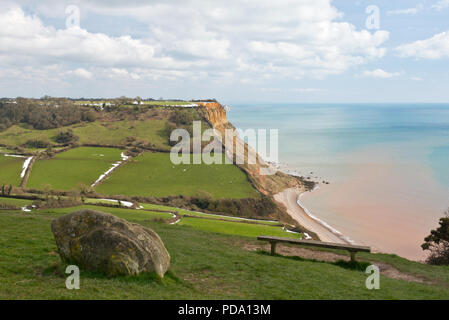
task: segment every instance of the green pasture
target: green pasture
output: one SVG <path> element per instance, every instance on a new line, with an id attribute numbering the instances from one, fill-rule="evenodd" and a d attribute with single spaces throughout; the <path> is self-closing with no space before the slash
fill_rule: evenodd
<path id="1" fill-rule="evenodd" d="M 201 218 L 183 217 L 179 224 L 190 226 L 196 229 L 218 233 L 256 238 L 260 235 L 294 238 L 301 238 L 300 234 L 287 233 L 279 226 L 274 226 L 258 224 L 252 224 L 236 220 L 232 221 L 213 220 L 211 219 Z"/>
<path id="2" fill-rule="evenodd" d="M 20 199 L 10 198 L 0 197 L 0 204 L 13 205 L 11 206 L 20 207 L 28 205 L 30 205 L 34 202 L 31 200 L 24 199 Z"/>
<path id="3" fill-rule="evenodd" d="M 11 157 L 0 154 L 0 186 L 4 184 L 8 185 L 19 186 L 22 180 L 20 176 L 23 166 L 24 161 L 26 160 L 25 158 Z"/>
<path id="4" fill-rule="evenodd" d="M 64 208 L 48 209 L 39 210 L 43 212 L 58 214 L 66 214 L 85 209 L 89 209 L 103 212 L 107 212 L 121 218 L 129 220 L 141 221 L 155 219 L 155 218 L 162 219 L 170 219 L 173 217 L 170 213 L 152 211 L 140 210 L 124 208 L 110 207 L 98 206 L 86 204 L 88 205 L 84 205 L 75 207 Z"/>
<path id="5" fill-rule="evenodd" d="M 193 196 L 197 195 L 202 191 L 206 191 L 215 198 L 244 198 L 257 197 L 258 193 L 252 186 L 245 175 L 237 166 L 230 164 L 215 164 L 209 165 L 203 164 L 184 164 L 176 165 L 171 162 L 169 153 L 157 153 L 147 152 L 117 169 L 112 175 L 95 189 L 102 194 L 116 195 L 120 194 L 130 196 L 148 196 L 163 197 L 171 195 L 175 195 Z"/>
<path id="6" fill-rule="evenodd" d="M 238 222 L 247 221 L 254 221 L 258 223 L 269 225 L 275 225 L 280 223 L 276 221 L 253 220 L 249 219 L 246 220 L 238 217 L 227 216 L 212 214 L 205 213 L 186 210 L 184 209 L 180 209 L 167 206 L 152 204 L 144 203 L 139 204 L 145 209 L 162 210 L 172 211 L 173 210 L 177 211 L 181 216 L 187 215 L 200 217 L 205 218 L 218 219 L 222 220 Z"/>
<path id="7" fill-rule="evenodd" d="M 19 146 L 30 140 L 40 140 L 55 143 L 54 140 L 58 133 L 70 129 L 80 138 L 78 142 L 82 144 L 117 145 L 121 145 L 127 137 L 134 137 L 138 140 L 152 143 L 155 147 L 163 149 L 169 149 L 168 140 L 165 130 L 165 126 L 166 120 L 149 119 L 141 121 L 137 120 L 128 120 L 112 122 L 102 122 L 98 121 L 90 123 L 83 123 L 61 128 L 44 130 L 38 130 L 27 128 L 23 126 L 15 125 L 0 133 L 0 144 L 12 146 Z"/>
<path id="8" fill-rule="evenodd" d="M 46 160 L 37 160 L 34 164 L 26 187 L 32 189 L 42 189 L 45 185 L 49 185 L 53 190 L 71 190 L 77 188 L 81 183 L 89 186 L 94 182 L 116 162 L 121 160 L 121 154 L 122 150 L 111 148 L 94 148 L 80 147 L 56 155 L 54 158 Z"/>

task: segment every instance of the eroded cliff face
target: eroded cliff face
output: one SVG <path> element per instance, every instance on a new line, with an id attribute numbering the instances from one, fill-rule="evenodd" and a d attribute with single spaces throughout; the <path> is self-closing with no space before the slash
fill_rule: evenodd
<path id="1" fill-rule="evenodd" d="M 238 136 L 234 136 L 234 148 L 231 154 L 227 154 L 228 157 L 233 159 L 236 164 L 247 173 L 248 177 L 255 187 L 262 193 L 271 196 L 284 190 L 293 187 L 306 188 L 303 182 L 298 178 L 280 172 L 270 175 L 262 174 L 261 169 L 269 167 L 260 156 Z M 225 141 L 225 137 L 226 129 L 230 129 L 235 130 L 231 123 L 228 122 L 225 109 L 220 103 L 214 102 L 200 103 L 199 111 L 215 130 L 220 137 L 221 141 Z M 236 163 L 236 152 L 238 145 L 243 146 L 244 152 L 244 159 L 243 164 Z M 255 154 L 256 164 L 248 164 L 248 155 L 252 154 Z"/>
<path id="2" fill-rule="evenodd" d="M 214 102 L 203 102 L 198 104 L 202 107 L 199 108 L 203 111 L 205 117 L 210 123 L 213 127 L 219 130 L 221 129 L 219 128 L 225 127 L 228 123 L 228 121 L 226 115 L 226 111 L 222 105 L 218 103 Z"/>

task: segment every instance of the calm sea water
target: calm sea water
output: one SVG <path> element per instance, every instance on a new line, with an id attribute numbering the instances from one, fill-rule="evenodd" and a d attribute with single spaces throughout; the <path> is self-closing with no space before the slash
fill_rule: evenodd
<path id="1" fill-rule="evenodd" d="M 288 164 L 291 168 L 306 176 L 310 176 L 319 181 L 330 181 L 330 185 L 323 185 L 319 191 L 305 198 L 306 205 L 316 214 L 358 242 L 372 245 L 382 251 L 399 253 L 410 258 L 419 259 L 424 257 L 419 245 L 432 227 L 436 226 L 438 218 L 449 205 L 449 104 L 259 104 L 255 105 L 232 105 L 227 117 L 239 129 L 279 129 L 279 162 Z M 398 227 L 407 239 L 394 241 L 390 239 L 398 234 Z"/>

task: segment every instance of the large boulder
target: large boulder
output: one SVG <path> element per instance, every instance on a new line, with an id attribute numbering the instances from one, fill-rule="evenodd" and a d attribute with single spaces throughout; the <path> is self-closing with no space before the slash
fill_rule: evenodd
<path id="1" fill-rule="evenodd" d="M 87 270 L 101 272 L 109 276 L 124 275 L 136 275 L 142 272 L 155 272 L 162 278 L 170 266 L 170 256 L 159 236 L 153 231 L 140 225 L 128 222 L 113 215 L 91 210 L 83 210 L 59 217 L 52 222 L 52 229 L 60 256 L 63 261 L 75 264 Z"/>

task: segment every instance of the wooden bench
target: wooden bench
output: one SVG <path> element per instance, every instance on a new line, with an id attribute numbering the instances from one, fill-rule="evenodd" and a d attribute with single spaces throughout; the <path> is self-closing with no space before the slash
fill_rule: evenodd
<path id="1" fill-rule="evenodd" d="M 371 248 L 366 246 L 353 245 L 347 244 L 331 243 L 312 240 L 304 240 L 287 238 L 266 236 L 258 236 L 257 239 L 262 241 L 266 241 L 270 242 L 271 246 L 271 255 L 275 255 L 276 251 L 276 247 L 277 243 L 285 243 L 310 246 L 327 248 L 336 249 L 340 249 L 349 251 L 351 259 L 351 261 L 355 261 L 355 256 L 357 252 L 371 252 Z"/>

